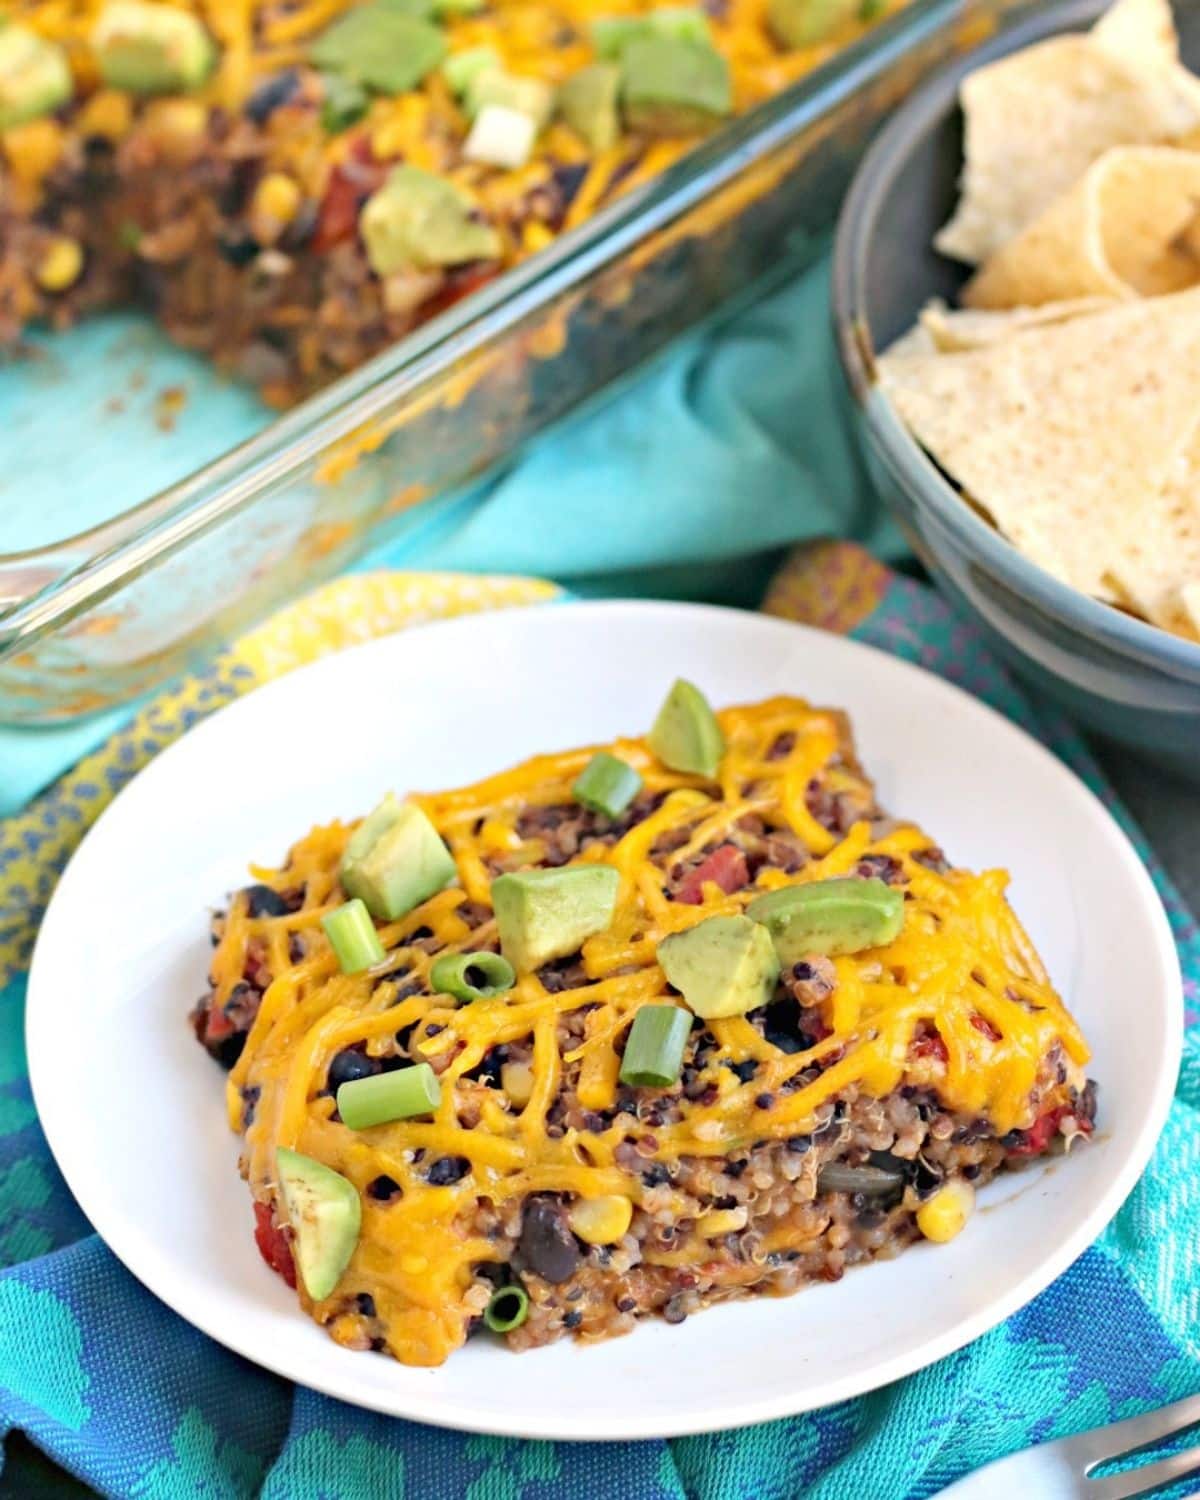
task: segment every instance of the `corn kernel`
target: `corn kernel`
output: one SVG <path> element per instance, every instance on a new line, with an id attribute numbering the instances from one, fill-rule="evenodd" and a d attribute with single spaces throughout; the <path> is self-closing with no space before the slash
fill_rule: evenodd
<path id="1" fill-rule="evenodd" d="M 975 1193 L 971 1184 L 960 1178 L 947 1183 L 916 1211 L 917 1225 L 924 1237 L 934 1242 L 943 1243 L 950 1241 L 961 1232 L 974 1209 Z"/>
<path id="2" fill-rule="evenodd" d="M 112 142 L 120 141 L 132 126 L 133 114 L 132 102 L 129 95 L 121 91 L 112 89 L 102 89 L 90 97 L 82 108 L 76 122 L 77 127 L 84 136 L 100 136 Z"/>
<path id="3" fill-rule="evenodd" d="M 632 1217 L 632 1202 L 619 1194 L 588 1199 L 578 1199 L 569 1210 L 568 1218 L 571 1229 L 579 1238 L 592 1245 L 608 1245 L 620 1240 L 629 1228 Z"/>
<path id="4" fill-rule="evenodd" d="M 249 220 L 251 232 L 258 243 L 265 246 L 272 245 L 296 216 L 302 201 L 301 189 L 294 179 L 284 173 L 272 172 L 264 176 L 256 188 L 250 209 Z"/>
<path id="5" fill-rule="evenodd" d="M 56 238 L 40 260 L 35 270 L 35 279 L 44 292 L 57 293 L 65 291 L 78 280 L 84 266 L 84 252 L 78 242 L 66 236 Z"/>
<path id="6" fill-rule="evenodd" d="M 194 156 L 205 136 L 208 120 L 208 107 L 197 99 L 156 99 L 147 109 L 144 122 L 147 133 L 168 161 L 184 163 Z"/>
<path id="7" fill-rule="evenodd" d="M 54 119 L 45 118 L 30 121 L 5 131 L 2 138 L 5 155 L 15 176 L 25 184 L 37 184 L 57 165 L 63 149 L 64 139 L 61 126 Z"/>
<path id="8" fill-rule="evenodd" d="M 502 1087 L 512 1103 L 522 1108 L 532 1096 L 534 1081 L 532 1066 L 526 1062 L 513 1062 L 502 1065 L 501 1078 Z"/>
<path id="9" fill-rule="evenodd" d="M 739 1231 L 745 1227 L 748 1220 L 748 1209 L 744 1206 L 739 1206 L 732 1209 L 711 1211 L 699 1217 L 696 1227 L 701 1237 L 707 1239 L 717 1238 L 726 1234 Z"/>
<path id="10" fill-rule="evenodd" d="M 555 236 L 553 231 L 544 224 L 535 219 L 531 219 L 525 225 L 522 234 L 522 241 L 524 250 L 529 253 L 534 253 L 543 249 L 554 242 Z"/>

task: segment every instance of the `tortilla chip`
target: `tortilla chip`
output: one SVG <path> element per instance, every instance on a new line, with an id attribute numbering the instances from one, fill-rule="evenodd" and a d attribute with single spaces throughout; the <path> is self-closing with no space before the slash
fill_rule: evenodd
<path id="1" fill-rule="evenodd" d="M 1177 36 L 1167 0 L 1119 0 L 1090 33 L 1055 37 L 973 72 L 961 86 L 960 99 L 965 121 L 965 158 L 960 205 L 934 242 L 943 255 L 978 265 L 1031 224 L 1073 185 L 1097 158 L 1114 146 L 1160 144 L 1200 127 L 1200 81 L 1179 65 Z"/>
<path id="2" fill-rule="evenodd" d="M 1080 181 L 1015 239 L 992 256 L 962 291 L 963 304 L 975 309 L 1008 309 L 1096 296 L 1123 300 L 1178 292 L 1200 281 L 1200 262 L 1188 237 L 1200 213 L 1200 154 L 1166 147 L 1122 147 L 1108 151 L 1089 168 Z"/>
<path id="3" fill-rule="evenodd" d="M 880 385 L 918 441 L 1024 554 L 1070 585 L 1101 598 L 1114 598 L 1110 572 L 1144 530 L 1148 503 L 1160 493 L 1195 434 L 1200 414 L 1200 288 L 1164 297 L 1128 303 L 1040 328 L 969 352 L 879 360 Z"/>
<path id="4" fill-rule="evenodd" d="M 1186 635 L 1200 642 L 1200 582 L 1185 584 L 1179 591 L 1180 633 Z"/>
<path id="5" fill-rule="evenodd" d="M 934 299 L 921 310 L 918 326 L 927 336 L 925 347 L 909 352 L 960 352 L 990 346 L 1027 330 L 1069 320 L 1113 305 L 1111 298 L 1092 296 L 1050 303 L 1035 307 L 1017 307 L 1001 311 L 951 310 L 941 300 Z M 898 352 L 899 341 L 888 349 L 888 355 Z"/>
<path id="6" fill-rule="evenodd" d="M 1109 579 L 1121 601 L 1156 625 L 1200 640 L 1200 615 L 1195 611 L 1200 602 L 1200 422 L 1188 445 L 1173 465 L 1162 488 L 1146 499 L 1142 525 L 1112 566 Z"/>

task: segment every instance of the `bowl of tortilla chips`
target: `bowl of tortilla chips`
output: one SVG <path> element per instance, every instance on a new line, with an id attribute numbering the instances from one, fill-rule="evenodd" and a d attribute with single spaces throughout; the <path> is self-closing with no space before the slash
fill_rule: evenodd
<path id="1" fill-rule="evenodd" d="M 1171 11 L 1168 0 L 1071 0 L 1042 7 L 934 77 L 895 114 L 864 160 L 842 211 L 834 257 L 833 300 L 841 353 L 873 476 L 927 565 L 952 596 L 976 615 L 1014 663 L 1088 724 L 1200 779 L 1200 76 L 1200 6 Z"/>

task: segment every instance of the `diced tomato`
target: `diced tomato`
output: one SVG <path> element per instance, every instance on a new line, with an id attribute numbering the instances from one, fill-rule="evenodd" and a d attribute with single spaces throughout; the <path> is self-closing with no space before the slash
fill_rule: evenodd
<path id="1" fill-rule="evenodd" d="M 255 1223 L 255 1240 L 261 1255 L 270 1268 L 282 1277 L 289 1287 L 296 1288 L 296 1274 L 293 1257 L 285 1232 L 274 1224 L 271 1208 L 268 1204 L 256 1201 L 254 1205 Z"/>
<path id="2" fill-rule="evenodd" d="M 945 1042 L 935 1030 L 919 1037 L 913 1041 L 910 1052 L 914 1058 L 934 1057 L 944 1063 L 948 1060 L 948 1052 Z"/>
<path id="3" fill-rule="evenodd" d="M 743 888 L 749 883 L 749 871 L 744 853 L 733 844 L 725 844 L 716 850 L 685 877 L 675 897 L 677 901 L 686 904 L 701 904 L 703 897 L 703 887 L 706 882 L 713 882 L 724 892 L 728 894 Z"/>
<path id="4" fill-rule="evenodd" d="M 424 312 L 426 316 L 432 316 L 445 310 L 498 276 L 502 267 L 493 262 L 479 262 L 449 271 L 442 287 L 425 305 Z"/>
<path id="5" fill-rule="evenodd" d="M 987 1018 L 978 1013 L 971 1015 L 971 1025 L 983 1035 L 993 1042 L 1000 1040 L 1001 1034 L 987 1019 Z"/>
<path id="6" fill-rule="evenodd" d="M 221 1040 L 233 1033 L 235 1028 L 232 1021 L 222 1008 L 214 1007 L 208 1012 L 204 1036 L 205 1040 L 209 1042 Z"/>
<path id="7" fill-rule="evenodd" d="M 360 208 L 367 198 L 381 185 L 387 168 L 373 159 L 369 142 L 362 138 L 355 144 L 346 160 L 333 167 L 320 206 L 311 246 L 316 252 L 322 253 L 353 237 L 357 229 Z"/>
<path id="8" fill-rule="evenodd" d="M 1022 1157 L 1038 1155 L 1045 1151 L 1057 1131 L 1060 1121 L 1069 1111 L 1068 1106 L 1060 1106 L 1043 1114 L 1025 1134 L 1024 1141 L 1019 1145 L 1009 1148 L 1008 1155 Z"/>

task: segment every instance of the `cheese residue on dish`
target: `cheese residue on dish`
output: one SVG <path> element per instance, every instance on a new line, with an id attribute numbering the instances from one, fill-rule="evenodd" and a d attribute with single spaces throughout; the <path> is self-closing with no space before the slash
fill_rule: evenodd
<path id="1" fill-rule="evenodd" d="M 250 918 L 244 896 L 234 899 L 211 963 L 217 1008 L 252 967 L 271 976 L 227 1092 L 230 1124 L 240 1132 L 247 1091 L 256 1090 L 243 1163 L 256 1198 L 274 1195 L 276 1148 L 295 1148 L 347 1176 L 363 1194 L 362 1234 L 342 1288 L 369 1285 L 395 1357 L 413 1364 L 438 1364 L 465 1339 L 473 1267 L 499 1255 L 491 1241 L 465 1227 L 479 1198 L 499 1204 L 537 1192 L 642 1198 L 643 1181 L 616 1164 L 617 1147 L 645 1130 L 635 1116 L 618 1112 L 602 1131 L 546 1126 L 565 1069 L 578 1065 L 578 1102 L 590 1112 L 614 1109 L 624 1033 L 641 1005 L 675 998 L 655 957 L 659 941 L 715 914 L 736 914 L 765 889 L 853 873 L 865 857 L 886 855 L 901 866 L 907 918 L 893 943 L 834 960 L 838 982 L 821 1010 L 827 1036 L 805 1051 L 787 1054 L 742 1016 L 707 1023 L 716 1044 L 710 1089 L 652 1132 L 654 1160 L 723 1155 L 811 1130 L 823 1105 L 851 1090 L 882 1098 L 904 1083 L 934 1089 L 944 1108 L 986 1118 L 997 1133 L 1029 1128 L 1046 1100 L 1039 1097 L 1047 1056 L 1058 1047 L 1074 1072 L 1089 1052 L 1005 897 L 1005 872 L 938 871 L 933 842 L 917 826 L 885 822 L 854 759 L 843 716 L 786 696 L 717 714 L 727 742 L 717 784 L 664 769 L 640 738 L 604 746 L 636 768 L 658 805 L 612 845 L 590 844 L 571 863 L 611 863 L 621 876 L 611 927 L 582 945 L 583 985 L 554 993 L 528 973 L 504 996 L 460 1006 L 427 990 L 432 953 L 496 947 L 496 922 L 464 904 L 487 906 L 494 875 L 544 861 L 542 837 L 522 837 L 517 822 L 531 809 L 571 804 L 573 782 L 599 746 L 542 756 L 460 790 L 415 796 L 455 856 L 460 882 L 379 931 L 389 959 L 369 973 L 342 975 L 319 923 L 342 899 L 336 869 L 353 827 L 337 823 L 316 829 L 293 848 L 284 869 L 253 872 L 280 891 L 305 886 L 305 905 L 289 916 Z M 324 1083 L 330 1062 L 343 1048 L 394 1056 L 397 1033 L 441 1075 L 441 1102 L 431 1120 L 405 1120 L 356 1133 L 339 1122 Z M 746 818 L 796 837 L 810 858 L 793 876 L 765 864 L 749 886 L 731 895 L 708 883 L 698 905 L 668 898 L 665 872 L 721 842 Z M 532 1088 L 521 1108 L 471 1074 L 500 1043 L 532 1043 Z M 831 832 L 811 810 L 820 798 L 844 797 L 867 814 L 842 835 Z M 428 1185 L 413 1155 L 465 1157 L 471 1170 L 449 1187 Z M 646 1260 L 698 1265 L 710 1252 L 695 1234 L 670 1251 L 649 1250 Z M 559 1018 L 585 1009 L 585 1024 L 570 1047 L 559 1046 Z M 392 1178 L 402 1193 L 383 1205 L 365 1191 L 380 1175 Z M 758 1062 L 749 1084 L 720 1063 Z M 818 1063 L 813 1081 L 794 1082 Z M 935 1032 L 942 1047 L 920 1047 Z"/>

